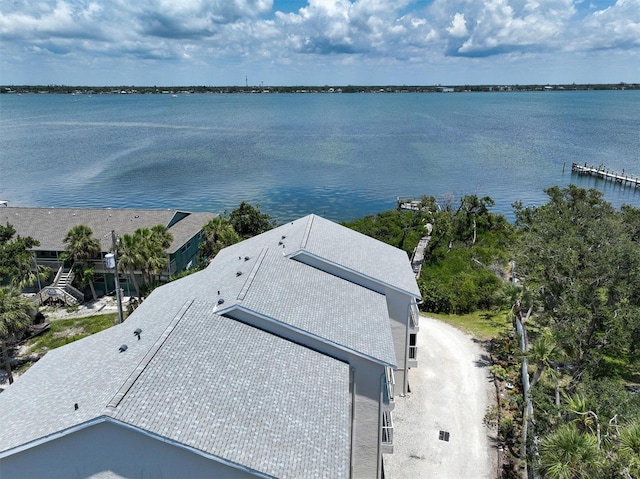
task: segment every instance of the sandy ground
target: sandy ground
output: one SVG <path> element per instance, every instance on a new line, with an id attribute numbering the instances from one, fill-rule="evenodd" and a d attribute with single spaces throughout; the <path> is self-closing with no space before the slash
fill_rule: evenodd
<path id="1" fill-rule="evenodd" d="M 77 308 L 73 308 L 69 311 L 66 307 L 52 307 L 50 306 L 39 309 L 45 316 L 47 320 L 52 321 L 60 319 L 65 319 L 79 317 L 84 317 L 93 315 L 113 313 L 117 312 L 117 304 L 115 298 L 110 296 L 105 296 L 95 301 L 90 301 L 78 306 Z M 130 298 L 126 297 L 122 300 L 123 307 L 125 311 Z"/>
<path id="2" fill-rule="evenodd" d="M 396 398 L 396 405 L 393 415 L 395 429 L 394 436 L 394 454 L 384 456 L 385 479 L 411 478 L 416 479 L 492 479 L 497 477 L 497 451 L 492 446 L 494 433 L 484 425 L 484 417 L 488 407 L 495 399 L 495 390 L 490 373 L 488 356 L 477 342 L 457 329 L 434 319 L 422 317 L 418 337 L 418 368 L 410 370 L 409 381 L 411 393 L 405 397 Z M 440 431 L 449 432 L 449 441 L 440 440 Z"/>

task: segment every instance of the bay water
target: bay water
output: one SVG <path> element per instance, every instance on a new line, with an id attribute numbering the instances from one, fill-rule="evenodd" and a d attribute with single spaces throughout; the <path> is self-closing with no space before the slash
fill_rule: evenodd
<path id="1" fill-rule="evenodd" d="M 327 94 L 262 94 L 100 95 L 0 94 L 0 198 L 13 206 L 70 207 L 155 208 L 218 212 L 230 211 L 244 200 L 258 205 L 281 223 L 312 212 L 340 222 L 396 207 L 396 197 L 434 196 L 441 202 L 472 194 L 494 198 L 494 211 L 513 219 L 512 202 L 520 200 L 526 205 L 546 203 L 545 187 L 575 185 L 602 190 L 606 200 L 618 207 L 624 203 L 640 207 L 640 189 L 570 173 L 572 162 L 605 167 L 640 177 L 640 91 L 545 91 L 517 92 L 412 94 L 407 93 Z"/>

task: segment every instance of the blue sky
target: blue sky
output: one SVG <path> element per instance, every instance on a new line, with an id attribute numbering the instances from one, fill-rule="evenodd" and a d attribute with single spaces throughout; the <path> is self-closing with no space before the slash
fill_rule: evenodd
<path id="1" fill-rule="evenodd" d="M 603 83 L 640 82 L 640 0 L 273 0 L 1 0 L 0 5 L 0 84 L 131 85 L 244 85 L 246 78 L 250 85 L 379 85 Z"/>

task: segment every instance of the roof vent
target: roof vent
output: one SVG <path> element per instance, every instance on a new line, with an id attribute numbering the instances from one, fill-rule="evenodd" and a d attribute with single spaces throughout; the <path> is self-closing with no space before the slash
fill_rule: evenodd
<path id="1" fill-rule="evenodd" d="M 79 407 L 78 403 L 74 403 L 74 410 L 78 410 L 79 408 Z"/>
<path id="2" fill-rule="evenodd" d="M 217 302 L 218 305 L 220 305 L 224 303 L 224 299 L 220 298 Z"/>
<path id="3" fill-rule="evenodd" d="M 236 274 L 237 278 L 238 277 L 242 275 L 242 272 L 241 271 L 237 271 Z"/>
<path id="4" fill-rule="evenodd" d="M 142 331 L 140 328 L 138 328 L 132 333 L 138 338 L 136 339 L 140 340 L 140 336 Z"/>
<path id="5" fill-rule="evenodd" d="M 244 261 L 247 261 L 251 258 L 249 256 L 245 256 L 244 259 Z"/>
<path id="6" fill-rule="evenodd" d="M 278 245 L 283 245 L 283 243 L 284 242 L 280 241 L 279 240 Z"/>
<path id="7" fill-rule="evenodd" d="M 281 238 L 283 240 L 287 237 L 284 235 L 282 235 Z"/>
<path id="8" fill-rule="evenodd" d="M 124 344 L 120 346 L 119 351 L 121 353 L 127 350 L 128 348 L 129 347 L 125 344 Z"/>

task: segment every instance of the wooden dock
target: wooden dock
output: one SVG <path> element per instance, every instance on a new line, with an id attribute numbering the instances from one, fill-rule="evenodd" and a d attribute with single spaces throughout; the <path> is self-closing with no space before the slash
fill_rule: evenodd
<path id="1" fill-rule="evenodd" d="M 640 187 L 640 178 L 625 174 L 624 170 L 620 173 L 607 169 L 603 164 L 597 167 L 584 165 L 573 163 L 572 166 L 572 172 L 582 175 L 592 176 L 616 182 L 625 186 L 629 185 L 636 188 Z"/>

